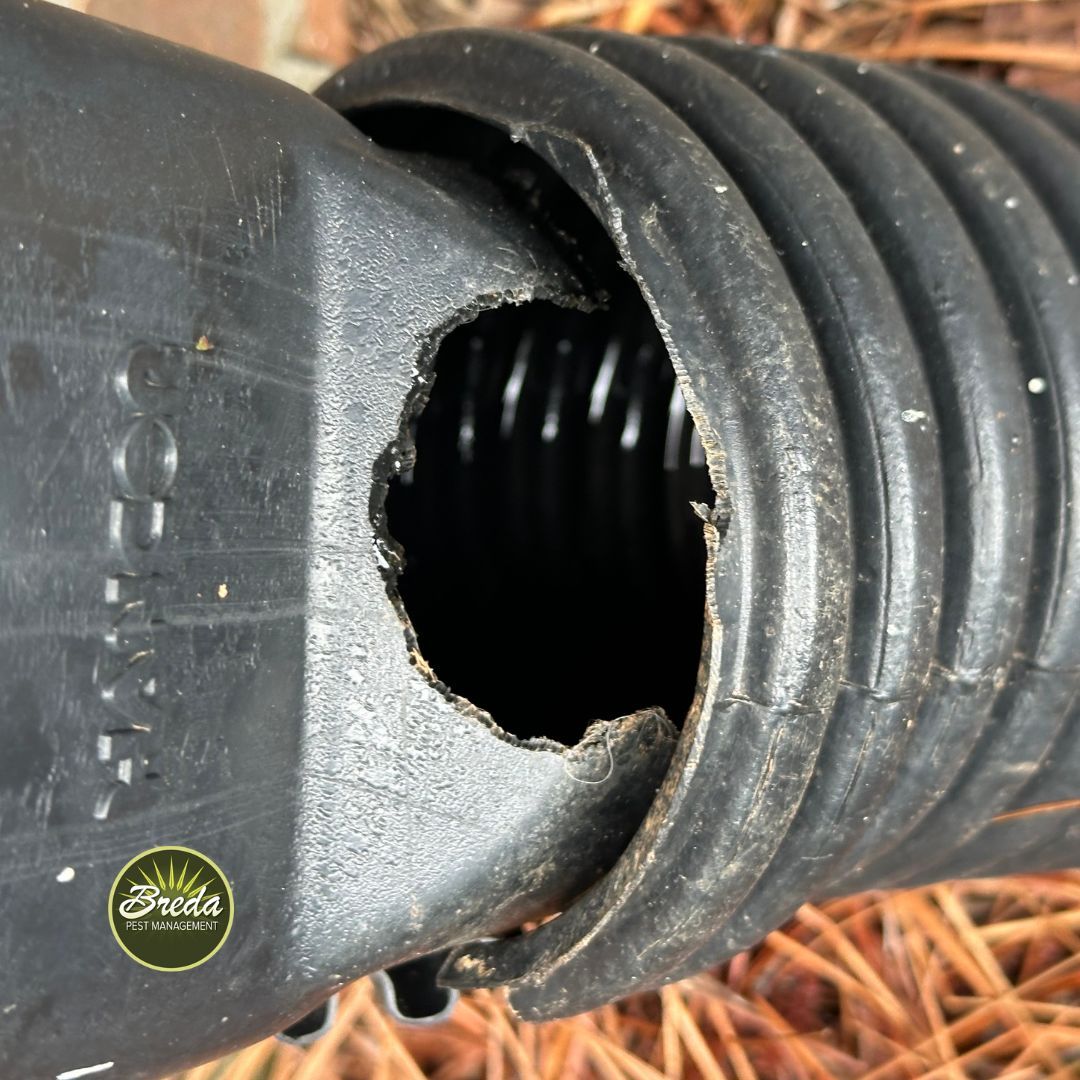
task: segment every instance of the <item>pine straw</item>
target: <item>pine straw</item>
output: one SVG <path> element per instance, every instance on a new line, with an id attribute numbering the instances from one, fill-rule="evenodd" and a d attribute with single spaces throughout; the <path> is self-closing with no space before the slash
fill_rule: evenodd
<path id="1" fill-rule="evenodd" d="M 394 38 L 438 27 L 469 25 L 527 26 L 549 28 L 575 24 L 653 34 L 718 33 L 753 42 L 828 51 L 884 60 L 933 60 L 956 64 L 1016 84 L 1080 102 L 1080 0 L 766 0 L 460 0 L 307 0 L 314 18 L 327 18 L 327 8 L 343 9 L 352 34 L 348 49 L 362 52 Z"/>
<path id="2" fill-rule="evenodd" d="M 872 894 L 803 907 L 790 925 L 714 972 L 571 1019 L 532 1026 L 513 1019 L 499 995 L 481 991 L 464 997 L 450 1021 L 434 1028 L 398 1028 L 381 1012 L 366 980 L 345 991 L 334 1030 L 306 1052 L 269 1040 L 231 1058 L 184 1074 L 183 1080 L 455 1080 L 666 1080 L 855 1080 L 980 1080 L 985 1077 L 1032 1080 L 1080 1078 L 1080 871 L 933 886 L 908 892 Z"/>

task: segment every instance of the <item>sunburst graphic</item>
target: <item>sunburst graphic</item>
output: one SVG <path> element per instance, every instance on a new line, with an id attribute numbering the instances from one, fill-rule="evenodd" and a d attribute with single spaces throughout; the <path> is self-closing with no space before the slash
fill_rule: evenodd
<path id="1" fill-rule="evenodd" d="M 170 855 L 168 862 L 168 871 L 167 876 L 155 858 L 150 861 L 156 880 L 141 865 L 134 868 L 145 879 L 145 883 L 160 890 L 161 895 L 173 900 L 179 896 L 192 897 L 200 886 L 207 883 L 202 877 L 202 869 L 197 869 L 189 879 L 187 876 L 190 860 L 186 860 L 177 876 L 174 860 Z M 132 876 L 125 880 L 133 888 L 142 888 L 145 884 Z M 128 891 L 120 894 L 124 899 L 141 899 L 140 893 Z M 220 892 L 204 894 L 204 902 L 220 896 Z"/>

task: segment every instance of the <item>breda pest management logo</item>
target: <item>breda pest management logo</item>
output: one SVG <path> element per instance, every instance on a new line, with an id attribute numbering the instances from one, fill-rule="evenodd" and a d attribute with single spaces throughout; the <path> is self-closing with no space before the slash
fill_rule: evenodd
<path id="1" fill-rule="evenodd" d="M 127 863 L 116 877 L 109 895 L 109 922 L 117 942 L 132 959 L 145 966 L 160 971 L 183 971 L 200 965 L 216 953 L 230 933 L 233 917 L 233 898 L 230 885 L 219 867 L 204 855 L 187 847 L 167 846 L 146 850 Z"/>

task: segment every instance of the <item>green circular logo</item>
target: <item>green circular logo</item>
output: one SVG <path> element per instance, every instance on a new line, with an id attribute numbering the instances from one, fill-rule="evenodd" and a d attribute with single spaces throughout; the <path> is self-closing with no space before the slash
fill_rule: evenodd
<path id="1" fill-rule="evenodd" d="M 130 957 L 142 965 L 160 971 L 183 971 L 205 963 L 221 946 L 230 932 L 233 918 L 233 896 L 227 879 L 216 864 L 194 849 L 177 846 L 150 848 L 129 861 L 117 875 L 109 894 L 109 922 L 116 941 Z"/>

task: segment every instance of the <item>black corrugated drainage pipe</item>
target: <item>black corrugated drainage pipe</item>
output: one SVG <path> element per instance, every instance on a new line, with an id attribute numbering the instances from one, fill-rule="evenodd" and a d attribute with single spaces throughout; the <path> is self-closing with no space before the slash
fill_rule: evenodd
<path id="1" fill-rule="evenodd" d="M 451 32 L 400 42 L 355 63 L 311 98 L 267 78 L 46 5 L 0 7 L 0 445 L 0 611 L 4 754 L 0 759 L 0 1057 L 5 1075 L 158 1077 L 281 1029 L 308 1039 L 324 1018 L 295 1023 L 351 978 L 392 966 L 408 1017 L 448 1008 L 453 996 L 416 982 L 444 949 L 446 987 L 508 986 L 513 1007 L 533 1020 L 570 1014 L 696 972 L 755 942 L 806 901 L 857 889 L 1080 864 L 1080 506 L 1074 490 L 1080 447 L 1080 116 L 1068 107 L 943 75 L 706 40 L 649 40 L 594 33 Z M 141 851 L 173 847 L 206 857 L 229 886 L 231 923 L 209 957 L 152 971 L 110 920 L 116 884 Z M 116 1023 L 99 1022 L 106 1000 L 125 1003 Z"/>
<path id="2" fill-rule="evenodd" d="M 611 871 L 558 918 L 527 934 L 462 950 L 443 973 L 454 986 L 509 985 L 514 1008 L 533 1019 L 568 1014 L 696 971 L 752 944 L 810 897 L 950 876 L 1072 864 L 1079 856 L 1077 678 L 1080 665 L 1080 504 L 1075 495 L 1080 407 L 1080 156 L 1074 112 L 947 76 L 708 40 L 661 41 L 573 30 L 552 37 L 462 32 L 401 42 L 355 64 L 322 89 L 322 97 L 385 145 L 462 157 L 512 191 L 520 178 L 470 134 L 478 120 L 499 129 L 565 179 L 602 224 L 649 306 L 700 434 L 715 496 L 704 516 L 708 552 L 706 640 L 697 693 L 667 778 L 635 838 Z M 613 500 L 646 518 L 628 528 L 588 499 L 588 539 L 562 556 L 570 570 L 597 545 L 607 551 L 624 582 L 636 582 L 629 560 L 640 535 L 661 538 L 671 516 L 645 485 Z M 406 548 L 427 559 L 438 540 L 410 511 L 400 525 Z M 498 493 L 500 514 L 532 508 L 538 492 L 525 484 Z M 501 350 L 503 371 L 514 372 L 510 346 L 478 322 L 475 347 Z M 569 434 L 567 455 L 586 471 L 597 463 Z M 669 623 L 656 619 L 649 646 L 664 656 Z M 678 563 L 695 563 L 693 538 L 684 536 Z M 566 530 L 582 519 L 542 508 Z"/>

